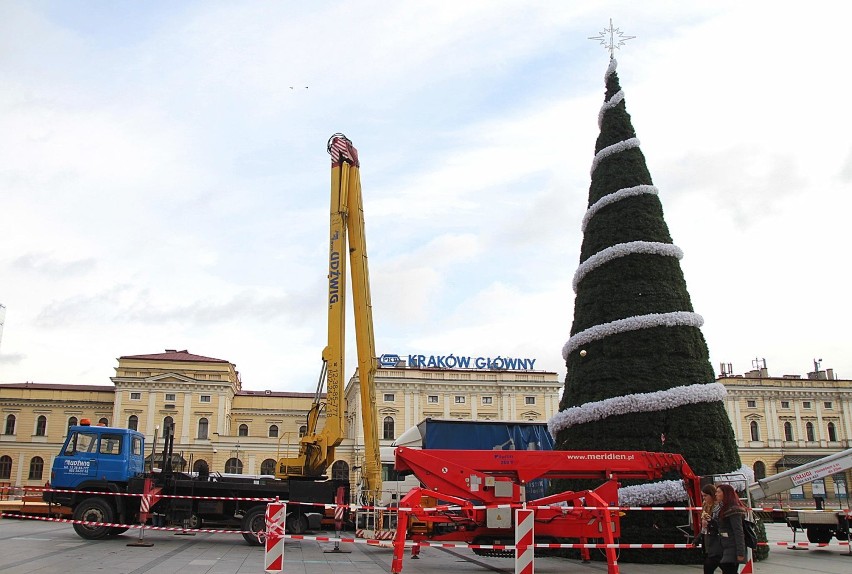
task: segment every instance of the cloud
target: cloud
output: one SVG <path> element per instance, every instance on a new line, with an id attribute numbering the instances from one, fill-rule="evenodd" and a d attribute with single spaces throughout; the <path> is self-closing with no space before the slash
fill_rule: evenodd
<path id="1" fill-rule="evenodd" d="M 65 261 L 55 259 L 50 254 L 33 252 L 25 254 L 11 261 L 11 267 L 26 271 L 30 271 L 51 276 L 83 275 L 94 269 L 97 263 L 94 258 L 88 258 Z"/>

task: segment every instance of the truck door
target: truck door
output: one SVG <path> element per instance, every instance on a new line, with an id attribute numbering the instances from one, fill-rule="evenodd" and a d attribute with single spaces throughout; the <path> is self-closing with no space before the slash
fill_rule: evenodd
<path id="1" fill-rule="evenodd" d="M 54 463 L 54 476 L 52 481 L 53 487 L 64 488 L 73 488 L 84 482 L 95 478 L 98 474 L 98 432 L 79 430 L 74 432 L 67 441 L 64 449 Z"/>

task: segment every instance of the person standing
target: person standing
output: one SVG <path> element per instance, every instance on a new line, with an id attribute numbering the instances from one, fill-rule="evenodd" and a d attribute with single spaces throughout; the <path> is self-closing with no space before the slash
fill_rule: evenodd
<path id="1" fill-rule="evenodd" d="M 746 548 L 743 527 L 743 520 L 746 515 L 746 508 L 739 499 L 735 490 L 728 484 L 717 485 L 716 499 L 720 504 L 718 515 L 718 543 L 715 554 L 718 558 L 718 564 L 723 574 L 737 574 L 740 564 L 746 563 Z M 704 573 L 712 573 L 715 569 L 708 570 L 706 561 Z"/>
<path id="2" fill-rule="evenodd" d="M 721 543 L 719 528 L 720 515 L 722 504 L 717 498 L 719 491 L 715 485 L 707 484 L 702 488 L 703 500 L 701 519 L 705 553 L 704 567 L 703 574 L 713 574 L 720 565 L 724 552 Z"/>

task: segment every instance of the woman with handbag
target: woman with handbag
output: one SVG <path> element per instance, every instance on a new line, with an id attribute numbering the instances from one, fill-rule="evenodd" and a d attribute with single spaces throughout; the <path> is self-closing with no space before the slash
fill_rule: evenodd
<path id="1" fill-rule="evenodd" d="M 740 564 L 746 563 L 746 548 L 743 527 L 743 519 L 746 514 L 746 508 L 740 501 L 734 489 L 728 484 L 717 485 L 716 498 L 719 505 L 715 507 L 707 527 L 707 555 L 704 565 L 704 574 L 712 574 L 718 566 L 724 574 L 737 574 Z"/>

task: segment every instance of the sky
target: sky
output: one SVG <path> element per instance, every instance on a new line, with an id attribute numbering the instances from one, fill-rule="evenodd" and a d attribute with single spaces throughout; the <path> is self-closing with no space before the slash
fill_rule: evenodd
<path id="1" fill-rule="evenodd" d="M 333 133 L 344 132 L 359 150 L 377 353 L 535 358 L 535 368 L 566 375 L 561 352 L 573 321 L 572 277 L 577 267 L 608 51 L 595 39 L 610 23 L 634 38 L 615 51 L 621 85 L 675 244 L 685 252 L 681 263 L 716 373 L 723 361 L 742 374 L 759 358 L 773 376 L 811 372 L 815 359 L 844 378 L 852 378 L 847 226 L 852 204 L 852 108 L 844 102 L 850 86 L 844 57 L 851 47 L 838 28 L 852 16 L 852 3 L 814 1 L 780 11 L 777 3 L 716 0 L 710 2 L 400 1 L 0 1 L 0 301 L 6 313 L 0 344 L 0 383 L 109 384 L 120 356 L 180 350 L 233 362 L 247 390 L 311 391 L 315 388 L 326 338 L 326 288 L 330 166 L 325 144 Z M 350 315 L 346 373 L 357 366 Z"/>

